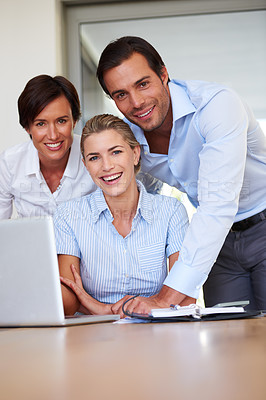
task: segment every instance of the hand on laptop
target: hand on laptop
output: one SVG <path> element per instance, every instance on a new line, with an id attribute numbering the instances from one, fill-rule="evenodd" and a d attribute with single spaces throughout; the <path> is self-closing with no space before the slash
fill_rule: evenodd
<path id="1" fill-rule="evenodd" d="M 76 295 L 81 305 L 80 311 L 86 314 L 112 314 L 111 305 L 102 303 L 96 300 L 85 291 L 83 287 L 81 278 L 76 269 L 72 263 L 71 268 L 74 277 L 74 281 L 70 279 L 60 276 L 61 282 L 70 288 Z"/>

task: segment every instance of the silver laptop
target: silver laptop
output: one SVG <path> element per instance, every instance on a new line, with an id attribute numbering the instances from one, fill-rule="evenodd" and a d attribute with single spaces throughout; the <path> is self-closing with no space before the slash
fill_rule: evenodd
<path id="1" fill-rule="evenodd" d="M 25 326 L 63 326 L 113 321 L 118 320 L 120 315 L 84 315 L 65 319 L 63 307 L 53 226 L 53 221 L 51 217 L 43 217 L 41 218 L 26 218 L 0 221 L 0 327 Z"/>

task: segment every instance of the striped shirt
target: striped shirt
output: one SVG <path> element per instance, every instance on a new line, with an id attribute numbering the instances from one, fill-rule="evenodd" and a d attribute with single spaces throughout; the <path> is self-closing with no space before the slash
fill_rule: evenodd
<path id="1" fill-rule="evenodd" d="M 115 303 L 127 294 L 133 295 L 138 294 L 145 296 L 150 296 L 160 291 L 167 274 L 167 257 L 180 250 L 188 224 L 188 218 L 185 208 L 177 199 L 159 195 L 148 194 L 143 185 L 137 180 L 140 193 L 137 211 L 132 223 L 131 232 L 124 238 L 117 231 L 112 223 L 113 217 L 106 202 L 102 191 L 98 188 L 95 192 L 81 198 L 72 200 L 58 207 L 54 219 L 57 253 L 71 255 L 80 258 L 80 271 L 84 289 L 94 298 L 105 303 Z"/>

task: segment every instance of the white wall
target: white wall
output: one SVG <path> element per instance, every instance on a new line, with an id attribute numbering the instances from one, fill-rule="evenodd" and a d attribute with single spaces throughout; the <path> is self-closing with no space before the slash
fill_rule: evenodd
<path id="1" fill-rule="evenodd" d="M 12 145 L 28 140 L 27 134 L 18 123 L 17 102 L 18 97 L 24 88 L 28 80 L 37 75 L 45 73 L 53 76 L 62 73 L 62 67 L 60 41 L 60 5 L 58 0 L 0 0 L 0 47 L 1 51 L 0 62 L 0 115 L 1 119 L 0 138 L 0 152 Z"/>

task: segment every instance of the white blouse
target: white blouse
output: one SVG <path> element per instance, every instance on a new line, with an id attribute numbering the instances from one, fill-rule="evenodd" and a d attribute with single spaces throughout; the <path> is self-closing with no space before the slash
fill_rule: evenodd
<path id="1" fill-rule="evenodd" d="M 80 197 L 95 190 L 96 186 L 87 171 L 82 161 L 80 151 L 80 136 L 74 134 L 74 139 L 71 148 L 69 159 L 64 173 L 59 186 L 52 194 L 40 170 L 38 152 L 31 141 L 14 146 L 3 152 L 0 156 L 0 219 L 10 218 L 13 211 L 13 203 L 19 217 L 39 217 L 47 215 L 52 215 L 59 204 L 73 198 Z"/>

